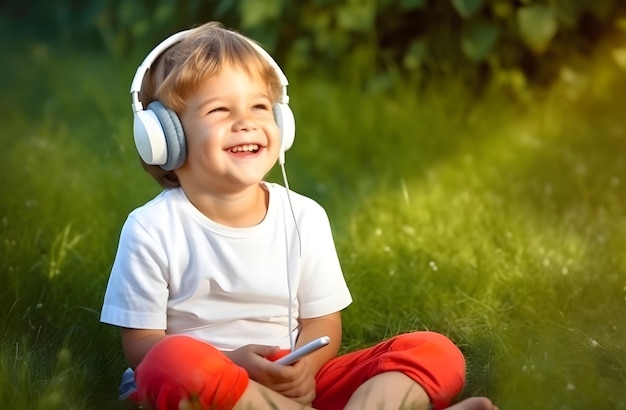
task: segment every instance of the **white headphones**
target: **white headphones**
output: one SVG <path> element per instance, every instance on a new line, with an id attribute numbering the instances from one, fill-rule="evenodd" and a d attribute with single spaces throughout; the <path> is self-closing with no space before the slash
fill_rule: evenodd
<path id="1" fill-rule="evenodd" d="M 186 30 L 175 34 L 166 39 L 154 48 L 146 57 L 138 68 L 131 84 L 130 90 L 134 115 L 134 123 L 133 128 L 135 145 L 141 158 L 146 164 L 159 166 L 166 171 L 174 170 L 182 166 L 186 158 L 186 143 L 182 125 L 176 113 L 158 101 L 151 102 L 145 109 L 139 99 L 139 94 L 145 74 L 154 62 L 165 50 L 184 39 L 192 30 Z M 295 137 L 295 121 L 293 113 L 288 105 L 289 99 L 287 92 L 288 80 L 278 65 L 266 51 L 254 42 L 240 35 L 244 39 L 273 67 L 280 81 L 282 92 L 279 102 L 273 105 L 273 111 L 274 117 L 280 131 L 281 145 L 279 156 L 279 164 L 284 165 L 285 159 L 285 153 L 293 144 Z"/>

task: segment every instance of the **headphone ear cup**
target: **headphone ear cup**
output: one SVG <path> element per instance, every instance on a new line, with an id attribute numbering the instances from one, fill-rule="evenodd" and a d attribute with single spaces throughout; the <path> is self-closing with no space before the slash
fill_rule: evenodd
<path id="1" fill-rule="evenodd" d="M 158 101 L 153 101 L 148 106 L 146 111 L 153 112 L 160 124 L 164 138 L 166 150 L 166 159 L 160 163 L 161 168 L 167 171 L 174 170 L 182 166 L 186 158 L 186 141 L 182 125 L 178 116 L 174 111 L 168 108 Z"/>
<path id="2" fill-rule="evenodd" d="M 295 138 L 295 119 L 292 111 L 288 105 L 283 103 L 278 103 L 273 105 L 273 111 L 274 117 L 280 131 L 281 139 L 281 155 L 284 156 L 284 153 L 293 145 Z"/>
<path id="3" fill-rule="evenodd" d="M 141 110 L 134 113 L 133 129 L 134 139 L 137 150 L 141 158 L 146 164 L 153 165 L 162 165 L 166 163 L 167 157 L 167 150 L 166 139 L 161 126 L 160 122 L 155 113 L 151 111 Z"/>

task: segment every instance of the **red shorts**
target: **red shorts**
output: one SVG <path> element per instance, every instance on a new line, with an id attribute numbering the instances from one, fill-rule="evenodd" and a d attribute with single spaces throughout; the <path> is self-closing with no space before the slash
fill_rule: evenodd
<path id="1" fill-rule="evenodd" d="M 420 385 L 428 395 L 435 410 L 449 406 L 451 402 L 461 391 L 464 385 L 466 366 L 462 353 L 446 336 L 432 332 L 415 332 L 396 336 L 372 347 L 339 356 L 331 360 L 322 367 L 316 377 L 317 395 L 312 407 L 323 410 L 342 409 L 356 389 L 367 380 L 383 372 L 396 371 L 403 373 Z"/>
<path id="2" fill-rule="evenodd" d="M 183 335 L 166 336 L 151 348 L 135 371 L 137 390 L 131 395 L 132 399 L 156 410 L 172 410 L 182 408 L 205 409 L 232 409 L 248 387 L 249 379 L 246 371 L 234 363 L 221 352 L 205 342 Z"/>
<path id="3" fill-rule="evenodd" d="M 356 389 L 370 378 L 384 372 L 396 371 L 405 374 L 421 386 L 427 393 L 435 410 L 446 407 L 462 390 L 465 378 L 465 361 L 459 349 L 445 336 L 432 332 L 414 332 L 397 336 L 371 347 L 334 358 L 324 365 L 316 376 L 317 391 L 313 407 L 322 410 L 342 409 Z M 177 408 L 182 399 L 203 408 L 231 409 L 247 388 L 249 380 L 246 371 L 232 362 L 222 353 L 208 344 L 186 336 L 168 336 L 151 349 L 136 370 L 137 391 L 132 395 L 133 399 L 158 410 Z"/>

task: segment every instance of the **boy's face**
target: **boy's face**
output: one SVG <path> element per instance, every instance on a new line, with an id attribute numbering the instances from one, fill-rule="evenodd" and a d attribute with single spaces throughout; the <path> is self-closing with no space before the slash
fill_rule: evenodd
<path id="1" fill-rule="evenodd" d="M 186 138 L 187 148 L 187 159 L 183 166 L 176 172 L 182 186 L 212 192 L 216 194 L 237 192 L 261 181 L 277 161 L 280 147 L 279 131 L 275 122 L 266 82 L 258 75 L 248 75 L 243 69 L 225 66 L 219 74 L 204 80 L 187 102 L 187 107 L 180 117 Z"/>

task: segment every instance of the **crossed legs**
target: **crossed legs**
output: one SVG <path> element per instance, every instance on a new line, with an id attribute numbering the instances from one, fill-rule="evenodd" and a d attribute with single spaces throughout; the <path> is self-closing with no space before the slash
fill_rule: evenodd
<path id="1" fill-rule="evenodd" d="M 373 377 L 363 384 L 353 393 L 344 409 L 349 410 L 427 410 L 431 408 L 430 401 L 425 391 L 411 379 L 399 372 L 386 372 Z M 301 405 L 255 382 L 251 382 L 241 398 L 237 403 L 233 410 L 268 410 L 283 409 L 288 410 L 313 409 L 310 407 Z M 446 409 L 449 410 L 498 410 L 489 399 L 482 397 L 472 397 L 464 400 Z"/>
<path id="2" fill-rule="evenodd" d="M 340 356 L 330 361 L 321 369 L 316 378 L 319 393 L 312 407 L 328 410 L 371 410 L 392 409 L 420 410 L 449 408 L 456 410 L 497 410 L 487 398 L 469 398 L 448 408 L 451 401 L 461 390 L 464 383 L 465 363 L 461 353 L 445 336 L 431 332 L 417 332 L 395 337 L 370 348 Z M 186 336 L 169 336 L 153 347 L 137 369 L 135 376 L 138 388 L 134 398 L 158 410 L 185 408 L 191 409 L 206 408 L 233 408 L 237 410 L 258 409 L 302 409 L 309 408 L 293 401 L 250 379 L 244 369 L 235 365 L 223 354 L 208 344 Z M 180 407 L 180 402 L 187 402 L 187 406 Z"/>

